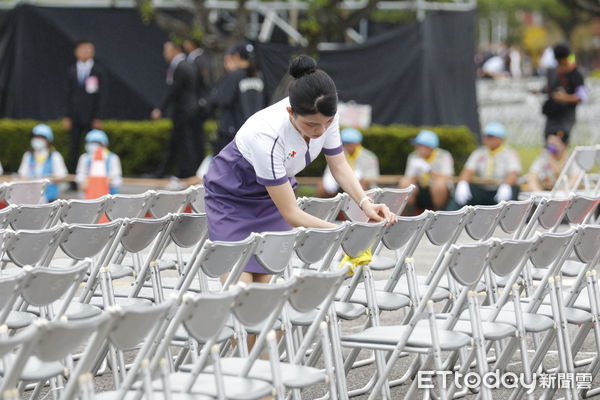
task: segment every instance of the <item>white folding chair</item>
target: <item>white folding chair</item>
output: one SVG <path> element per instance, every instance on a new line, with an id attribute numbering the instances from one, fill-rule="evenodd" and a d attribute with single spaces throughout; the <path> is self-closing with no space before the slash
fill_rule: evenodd
<path id="1" fill-rule="evenodd" d="M 6 183 L 2 195 L 5 202 L 9 204 L 13 204 L 22 205 L 27 204 L 32 205 L 39 204 L 42 200 L 46 188 L 49 182 L 46 178 L 41 180 L 27 181 L 18 181 Z"/>

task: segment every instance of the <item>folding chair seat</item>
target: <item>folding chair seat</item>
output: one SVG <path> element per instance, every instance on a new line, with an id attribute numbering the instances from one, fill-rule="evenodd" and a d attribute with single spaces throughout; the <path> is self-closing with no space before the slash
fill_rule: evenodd
<path id="1" fill-rule="evenodd" d="M 102 216 L 109 200 L 108 196 L 104 196 L 99 198 L 90 200 L 82 200 L 74 199 L 66 201 L 63 201 L 63 206 L 60 213 L 60 221 L 71 224 L 75 223 L 78 224 L 96 224 Z"/>
<path id="2" fill-rule="evenodd" d="M 164 190 L 152 191 L 152 195 L 148 209 L 150 215 L 154 218 L 161 218 L 170 213 L 175 214 L 182 212 L 188 203 L 189 196 L 192 190 L 190 189 L 179 191 L 168 191 Z"/>
<path id="3" fill-rule="evenodd" d="M 192 186 L 189 199 L 189 203 L 194 213 L 205 213 L 205 189 L 203 185 L 195 185 L 197 186 Z"/>
<path id="4" fill-rule="evenodd" d="M 30 230 L 47 229 L 53 226 L 57 220 L 62 206 L 62 201 L 56 201 L 48 204 L 30 205 L 19 205 L 14 208 L 10 215 L 10 226 L 15 230 Z"/>
<path id="5" fill-rule="evenodd" d="M 146 214 L 148 208 L 150 204 L 150 200 L 152 195 L 151 191 L 140 194 L 117 194 L 108 196 L 108 200 L 106 205 L 105 214 L 109 220 L 115 220 L 121 218 L 143 218 Z"/>
<path id="6" fill-rule="evenodd" d="M 338 194 L 332 198 L 301 197 L 297 200 L 299 208 L 305 212 L 318 218 L 331 222 L 335 220 L 339 212 L 344 206 L 346 202 L 346 196 L 343 194 Z"/>
<path id="7" fill-rule="evenodd" d="M 26 205 L 26 204 L 33 205 L 39 204 L 42 200 L 46 187 L 50 182 L 46 179 L 41 180 L 27 181 L 20 181 L 10 182 L 5 185 L 4 192 L 2 195 L 5 202 L 9 204 Z"/>
<path id="8" fill-rule="evenodd" d="M 49 321 L 40 320 L 22 332 L 12 338 L 0 339 L 0 343 L 14 346 L 13 342 L 21 341 L 22 345 L 17 352 L 16 358 L 7 371 L 3 371 L 4 379 L 1 383 L 0 390 L 4 394 L 14 390 L 19 382 L 39 382 L 33 395 L 34 398 L 45 382 L 58 377 L 60 388 L 62 375 L 69 373 L 69 368 L 62 361 L 75 352 L 82 343 L 89 339 L 102 323 L 106 321 L 106 315 L 102 315 L 95 318 L 79 321 Z"/>

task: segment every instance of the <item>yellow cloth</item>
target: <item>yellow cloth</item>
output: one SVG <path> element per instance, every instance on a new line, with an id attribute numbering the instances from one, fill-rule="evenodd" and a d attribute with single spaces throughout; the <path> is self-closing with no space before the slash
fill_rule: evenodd
<path id="1" fill-rule="evenodd" d="M 428 187 L 430 182 L 430 172 L 424 172 L 421 178 L 421 183 L 422 187 Z M 433 163 L 437 156 L 437 150 L 435 149 L 431 152 L 430 156 L 424 160 L 430 165 Z"/>
<path id="2" fill-rule="evenodd" d="M 350 166 L 351 166 L 352 170 L 355 170 L 355 166 L 356 162 L 362 151 L 362 145 L 357 145 L 355 150 L 353 154 L 346 153 L 346 157 Z"/>
<path id="3" fill-rule="evenodd" d="M 495 161 L 494 159 L 495 155 L 499 153 L 504 150 L 504 144 L 503 144 L 493 150 L 489 149 L 488 148 L 489 154 L 489 156 L 487 161 L 486 170 L 486 177 L 493 177 L 495 165 Z"/>
<path id="4" fill-rule="evenodd" d="M 353 258 L 349 257 L 348 255 L 344 255 L 342 259 L 339 268 L 343 267 L 345 263 L 349 263 L 350 265 L 348 272 L 348 275 L 352 276 L 358 266 L 369 264 L 372 260 L 372 253 L 370 248 L 358 256 Z"/>

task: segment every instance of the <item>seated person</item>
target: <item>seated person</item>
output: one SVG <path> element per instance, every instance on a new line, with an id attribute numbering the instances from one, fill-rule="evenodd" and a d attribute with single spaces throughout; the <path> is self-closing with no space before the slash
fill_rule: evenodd
<path id="1" fill-rule="evenodd" d="M 503 201 L 516 200 L 519 192 L 518 177 L 521 171 L 521 164 L 518 154 L 505 143 L 506 133 L 505 127 L 501 123 L 491 122 L 484 127 L 482 140 L 484 145 L 475 150 L 469 157 L 461 173 L 456 187 L 454 200 L 448 209 L 457 209 L 466 204 L 471 205 L 493 205 Z M 480 178 L 480 183 L 472 183 L 474 177 Z"/>
<path id="2" fill-rule="evenodd" d="M 409 200 L 408 204 L 411 208 L 439 210 L 445 209 L 450 195 L 451 182 L 451 178 L 454 174 L 453 158 L 449 152 L 443 149 L 439 148 L 439 138 L 434 132 L 427 130 L 422 130 L 412 142 L 415 146 L 415 151 L 411 153 L 408 157 L 405 173 L 399 184 L 400 189 L 413 184 L 418 187 Z"/>
<path id="3" fill-rule="evenodd" d="M 19 178 L 27 180 L 48 179 L 52 182 L 47 186 L 44 196 L 46 202 L 51 202 L 57 199 L 59 195 L 59 187 L 56 183 L 65 179 L 68 172 L 62 155 L 53 148 L 53 133 L 50 127 L 44 124 L 38 124 L 32 130 L 30 143 L 32 148 L 24 153 L 18 172 Z"/>
<path id="4" fill-rule="evenodd" d="M 76 171 L 76 182 L 80 191 L 86 191 L 87 181 L 94 158 L 98 157 L 105 162 L 106 170 L 106 175 L 109 180 L 109 194 L 117 194 L 122 182 L 122 172 L 120 160 L 116 154 L 109 151 L 108 146 L 109 142 L 108 137 L 104 131 L 94 129 L 87 133 L 85 139 L 86 143 L 85 147 L 86 153 L 82 154 L 79 159 Z"/>
<path id="5" fill-rule="evenodd" d="M 528 189 L 533 192 L 547 190 L 551 190 L 556 182 L 569 157 L 568 143 L 569 135 L 562 130 L 556 130 L 546 136 L 546 146 L 541 153 L 535 160 L 531 166 L 527 177 Z M 570 182 L 574 182 L 580 172 L 580 168 L 573 162 L 568 173 Z"/>
<path id="6" fill-rule="evenodd" d="M 368 189 L 376 186 L 375 182 L 379 176 L 379 167 L 377 155 L 362 146 L 363 135 L 360 131 L 354 128 L 345 128 L 340 133 L 342 143 L 345 155 L 350 166 L 351 166 L 364 189 Z M 340 188 L 327 166 L 324 172 L 323 179 L 317 190 L 321 197 L 331 197 L 338 193 Z"/>

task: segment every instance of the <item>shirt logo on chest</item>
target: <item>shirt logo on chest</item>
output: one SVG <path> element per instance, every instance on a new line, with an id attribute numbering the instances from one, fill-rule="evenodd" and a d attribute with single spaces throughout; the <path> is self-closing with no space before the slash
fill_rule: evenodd
<path id="1" fill-rule="evenodd" d="M 297 152 L 293 150 L 289 153 L 288 154 L 286 158 L 286 160 L 292 159 L 296 157 Z"/>

